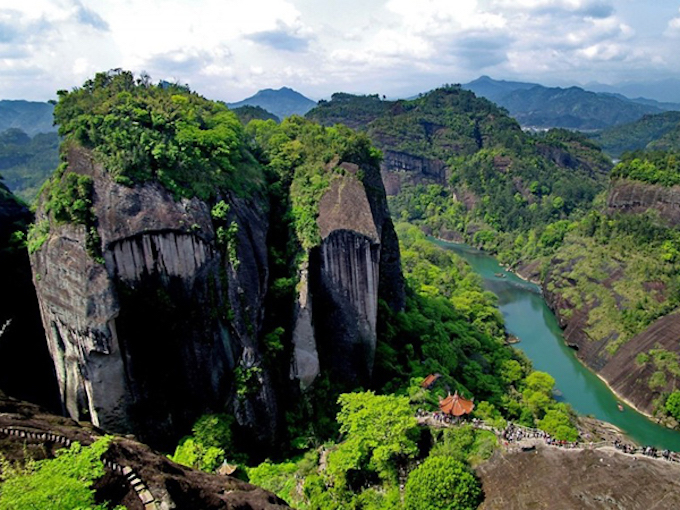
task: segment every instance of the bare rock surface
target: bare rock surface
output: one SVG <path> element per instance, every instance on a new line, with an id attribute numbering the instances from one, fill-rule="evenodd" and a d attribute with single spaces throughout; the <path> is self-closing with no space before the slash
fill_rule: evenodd
<path id="1" fill-rule="evenodd" d="M 668 509 L 680 507 L 680 465 L 671 462 L 621 454 L 612 449 L 584 450 L 568 450 L 539 446 L 535 451 L 510 453 L 498 451 L 490 460 L 478 466 L 476 471 L 482 482 L 485 499 L 479 510 L 606 510 L 635 510 Z"/>
<path id="2" fill-rule="evenodd" d="M 607 203 L 609 210 L 613 212 L 634 213 L 641 213 L 651 209 L 658 211 L 660 217 L 670 225 L 677 225 L 680 221 L 680 186 L 667 187 L 623 179 L 619 179 L 612 184 Z"/>

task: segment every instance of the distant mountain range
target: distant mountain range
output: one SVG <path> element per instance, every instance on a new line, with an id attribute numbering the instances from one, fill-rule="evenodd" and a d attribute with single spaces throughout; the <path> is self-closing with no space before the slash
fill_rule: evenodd
<path id="1" fill-rule="evenodd" d="M 617 93 L 630 98 L 636 98 L 640 97 L 651 98 L 661 102 L 680 103 L 680 79 L 666 79 L 653 82 L 630 82 L 614 85 L 601 84 L 596 82 L 588 83 L 585 88 L 596 92 Z"/>
<path id="2" fill-rule="evenodd" d="M 303 115 L 316 106 L 316 102 L 304 96 L 298 92 L 288 87 L 283 87 L 277 90 L 271 89 L 264 89 L 259 91 L 254 95 L 241 101 L 233 103 L 227 103 L 228 108 L 235 109 L 244 106 L 258 106 L 282 119 L 294 114 Z"/>
<path id="3" fill-rule="evenodd" d="M 53 115 L 54 105 L 46 102 L 34 102 L 22 100 L 0 100 L 0 132 L 4 131 L 11 128 L 16 128 L 20 129 L 31 137 L 39 133 L 45 133 L 57 131 L 57 127 L 53 125 Z"/>
<path id="4" fill-rule="evenodd" d="M 463 88 L 473 91 L 476 95 L 485 97 L 503 107 L 524 127 L 543 129 L 558 127 L 581 130 L 598 130 L 635 121 L 646 115 L 662 113 L 667 110 L 680 109 L 679 104 L 668 104 L 642 98 L 632 100 L 620 94 L 591 92 L 578 87 L 561 88 L 557 87 L 548 87 L 531 83 L 494 80 L 487 76 L 483 76 L 478 79 L 464 85 Z"/>

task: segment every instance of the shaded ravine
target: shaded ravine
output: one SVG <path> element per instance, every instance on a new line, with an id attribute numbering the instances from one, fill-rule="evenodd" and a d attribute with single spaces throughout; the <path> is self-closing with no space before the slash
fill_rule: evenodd
<path id="1" fill-rule="evenodd" d="M 465 259 L 484 280 L 484 287 L 498 296 L 498 306 L 504 317 L 507 331 L 521 340 L 516 346 L 526 353 L 531 360 L 535 369 L 546 372 L 554 377 L 559 394 L 558 399 L 569 403 L 580 414 L 589 415 L 614 424 L 632 439 L 641 444 L 664 448 L 680 452 L 680 432 L 671 430 L 657 424 L 625 404 L 623 413 L 616 406 L 620 402 L 607 385 L 577 359 L 574 352 L 564 344 L 561 329 L 556 318 L 545 302 L 537 285 L 524 281 L 513 273 L 505 270 L 493 257 L 466 245 L 432 239 L 437 245 L 452 250 Z"/>

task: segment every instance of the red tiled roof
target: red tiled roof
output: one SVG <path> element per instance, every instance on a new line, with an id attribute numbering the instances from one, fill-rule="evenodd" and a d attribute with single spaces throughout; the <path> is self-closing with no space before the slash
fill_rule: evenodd
<path id="1" fill-rule="evenodd" d="M 442 412 L 458 417 L 464 414 L 469 414 L 474 408 L 474 402 L 458 395 L 457 390 L 453 395 L 449 395 L 444 399 L 440 401 L 439 406 Z"/>
<path id="2" fill-rule="evenodd" d="M 436 381 L 440 376 L 440 374 L 430 374 L 425 378 L 421 384 L 421 388 L 429 389 Z"/>

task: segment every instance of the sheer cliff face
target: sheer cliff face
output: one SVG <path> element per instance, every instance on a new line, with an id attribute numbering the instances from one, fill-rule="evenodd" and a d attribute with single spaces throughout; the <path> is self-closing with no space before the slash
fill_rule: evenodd
<path id="1" fill-rule="evenodd" d="M 381 165 L 382 176 L 387 194 L 391 196 L 397 195 L 400 193 L 402 185 L 406 182 L 416 184 L 423 183 L 436 183 L 442 185 L 446 185 L 450 173 L 443 161 L 436 159 L 431 159 L 412 155 L 407 153 L 389 150 L 384 150 L 384 159 Z"/>
<path id="2" fill-rule="evenodd" d="M 676 225 L 680 223 L 680 186 L 667 187 L 622 179 L 612 184 L 608 199 L 609 210 L 613 212 L 634 213 L 641 213 L 651 209 L 658 211 L 660 218 L 670 225 Z"/>
<path id="3" fill-rule="evenodd" d="M 346 175 L 334 177 L 330 186 L 320 201 L 318 223 L 322 241 L 319 246 L 312 249 L 309 255 L 309 263 L 302 270 L 297 321 L 293 337 L 294 345 L 294 374 L 300 381 L 303 388 L 309 386 L 321 371 L 328 371 L 334 379 L 348 385 L 364 384 L 370 381 L 375 355 L 378 299 L 384 299 L 393 309 L 402 309 L 404 300 L 398 243 L 387 208 L 384 190 L 377 169 L 367 169 L 362 179 L 358 178 L 359 166 L 348 163 L 341 163 Z"/>
<path id="4" fill-rule="evenodd" d="M 256 341 L 262 318 L 262 303 L 267 284 L 266 211 L 258 202 L 225 197 L 232 207 L 229 219 L 237 223 L 236 248 L 240 263 L 235 268 L 217 247 L 209 207 L 198 199 L 175 201 L 168 191 L 153 183 L 131 187 L 117 185 L 85 150 L 77 149 L 69 152 L 69 171 L 94 176 L 94 208 L 102 243 L 104 263 L 97 262 L 87 253 L 83 226 L 51 223 L 49 239 L 31 259 L 43 322 L 66 410 L 74 418 L 89 419 L 106 429 L 137 434 L 154 445 L 169 446 L 206 410 L 220 410 L 230 402 L 240 423 L 258 429 L 261 436 L 273 437 L 276 409 L 274 397 L 265 373 L 259 372 L 245 399 L 235 399 L 234 369 L 247 370 L 260 364 Z M 38 210 L 38 220 L 45 217 L 44 211 Z"/>

